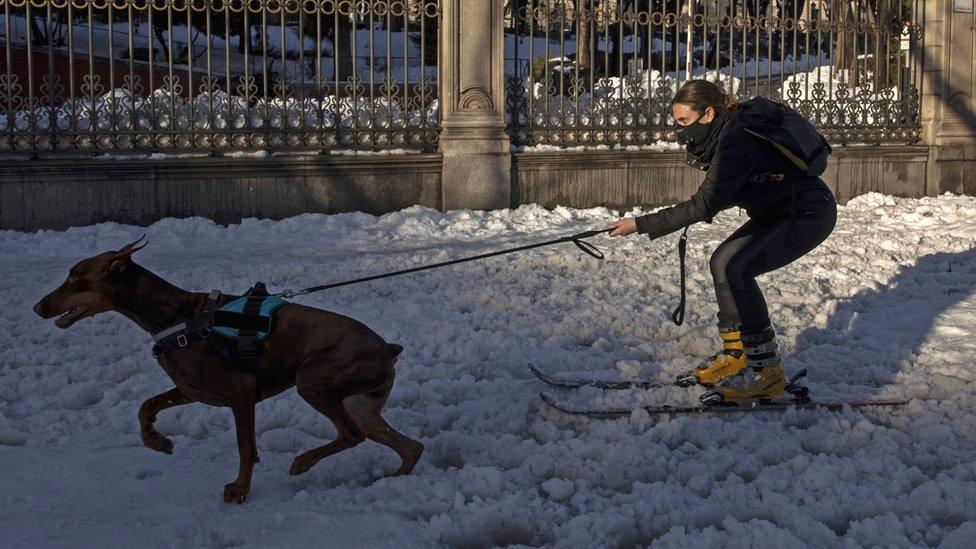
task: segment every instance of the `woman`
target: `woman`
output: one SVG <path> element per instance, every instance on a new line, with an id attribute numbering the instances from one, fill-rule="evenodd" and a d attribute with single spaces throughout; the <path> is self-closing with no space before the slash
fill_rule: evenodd
<path id="1" fill-rule="evenodd" d="M 716 248 L 710 261 L 718 308 L 718 327 L 724 350 L 690 373 L 695 381 L 707 386 L 715 384 L 715 392 L 707 394 L 708 402 L 775 398 L 784 395 L 786 384 L 766 304 L 755 277 L 787 265 L 812 250 L 829 236 L 836 222 L 836 203 L 832 193 L 822 180 L 797 167 L 802 163 L 752 129 L 775 126 L 777 113 L 782 121 L 783 105 L 759 98 L 739 104 L 710 81 L 693 80 L 681 87 L 671 104 L 679 138 L 686 146 L 690 164 L 708 171 L 699 189 L 689 200 L 643 217 L 621 219 L 611 225 L 611 237 L 638 233 L 657 238 L 697 222 L 709 220 L 721 211 L 736 205 L 745 209 L 750 219 Z M 824 141 L 823 157 L 830 151 Z"/>

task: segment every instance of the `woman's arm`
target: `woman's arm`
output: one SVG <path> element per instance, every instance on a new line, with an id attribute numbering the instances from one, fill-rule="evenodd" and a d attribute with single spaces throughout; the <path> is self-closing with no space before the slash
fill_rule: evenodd
<path id="1" fill-rule="evenodd" d="M 726 136 L 715 155 L 712 165 L 697 192 L 688 200 L 657 212 L 639 217 L 635 219 L 635 227 L 638 233 L 647 235 L 653 239 L 669 234 L 691 224 L 710 219 L 723 210 L 732 206 L 735 198 L 742 186 L 753 173 L 754 163 L 752 142 L 741 131 L 734 134 Z"/>

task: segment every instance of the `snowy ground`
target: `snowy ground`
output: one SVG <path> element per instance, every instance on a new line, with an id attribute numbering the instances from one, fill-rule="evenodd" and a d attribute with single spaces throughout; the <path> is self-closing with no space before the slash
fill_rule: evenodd
<path id="1" fill-rule="evenodd" d="M 378 218 L 364 214 L 306 215 L 278 222 L 250 220 L 225 229 L 203 219 L 164 220 L 147 229 L 112 224 L 37 234 L 0 232 L 0 525 L 5 545 L 90 547 L 363 546 L 375 547 L 524 545 L 693 547 L 697 546 L 848 547 L 970 546 L 976 535 L 976 288 L 976 198 L 955 197 L 909 200 L 869 195 L 842 209 L 836 234 L 808 257 L 763 279 L 790 371 L 809 367 L 813 395 L 825 397 L 905 396 L 917 399 L 901 411 L 795 411 L 776 416 L 650 418 L 640 413 L 615 421 L 576 420 L 541 407 L 525 363 L 613 378 L 668 379 L 712 353 L 714 309 L 706 266 L 707 253 L 742 220 L 733 210 L 691 231 L 689 315 L 685 327 L 675 327 L 666 319 L 677 298 L 674 235 L 652 243 L 641 238 L 593 240 L 608 253 L 602 264 L 566 245 L 316 294 L 300 301 L 354 316 L 406 349 L 386 415 L 392 424 L 426 444 L 427 451 L 412 476 L 374 481 L 399 463 L 388 449 L 369 443 L 327 459 L 303 477 L 287 476 L 292 457 L 332 437 L 332 426 L 290 391 L 258 406 L 259 463 L 249 500 L 242 506 L 221 503 L 221 487 L 235 476 L 237 461 L 230 411 L 193 405 L 162 413 L 156 426 L 177 443 L 172 457 L 149 451 L 139 441 L 136 412 L 142 400 L 172 386 L 149 354 L 149 337 L 119 315 L 103 315 L 62 331 L 31 313 L 33 302 L 58 284 L 74 261 L 148 235 L 149 246 L 135 257 L 144 265 L 186 289 L 240 291 L 259 279 L 278 289 L 300 287 L 538 241 L 608 223 L 613 211 L 521 208 L 516 211 L 444 214 L 417 207 Z M 697 389 L 611 395 L 583 391 L 580 403 L 694 402 Z"/>

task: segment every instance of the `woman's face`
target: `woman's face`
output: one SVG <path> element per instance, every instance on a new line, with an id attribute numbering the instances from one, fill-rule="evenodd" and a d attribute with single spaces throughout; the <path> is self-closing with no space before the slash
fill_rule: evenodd
<path id="1" fill-rule="evenodd" d="M 715 114 L 715 110 L 711 107 L 707 107 L 704 114 L 700 115 L 691 105 L 678 103 L 672 105 L 672 111 L 673 117 L 678 125 L 685 126 L 689 125 L 697 121 L 703 124 L 709 124 L 714 120 Z"/>

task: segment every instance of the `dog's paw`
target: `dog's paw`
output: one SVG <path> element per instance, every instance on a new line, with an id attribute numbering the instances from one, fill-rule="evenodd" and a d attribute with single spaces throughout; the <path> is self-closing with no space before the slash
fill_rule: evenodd
<path id="1" fill-rule="evenodd" d="M 249 492 L 249 485 L 242 485 L 234 482 L 229 484 L 225 485 L 223 495 L 223 500 L 228 503 L 235 502 L 242 505 L 244 503 Z"/>
<path id="2" fill-rule="evenodd" d="M 315 465 L 320 459 L 311 451 L 310 451 L 296 457 L 293 461 L 289 471 L 289 475 L 299 475 L 305 473 Z"/>
<path id="3" fill-rule="evenodd" d="M 153 432 L 151 433 L 143 433 L 142 438 L 144 445 L 149 448 L 156 451 L 168 454 L 172 454 L 174 445 L 172 441 L 158 433 Z"/>

